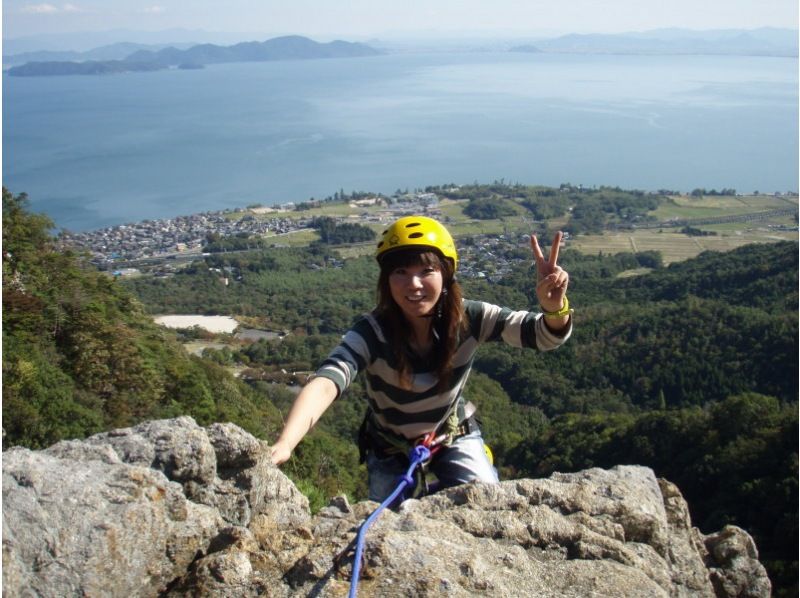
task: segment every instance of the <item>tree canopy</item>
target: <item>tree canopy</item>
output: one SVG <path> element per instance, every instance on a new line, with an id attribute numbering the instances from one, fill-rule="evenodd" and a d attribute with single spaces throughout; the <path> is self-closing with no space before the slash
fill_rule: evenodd
<path id="1" fill-rule="evenodd" d="M 111 428 L 128 426 L 144 420 L 188 414 L 203 424 L 219 421 L 232 421 L 261 436 L 273 433 L 280 425 L 279 414 L 271 403 L 259 400 L 251 388 L 233 378 L 224 368 L 186 353 L 169 330 L 156 326 L 138 301 L 112 278 L 86 265 L 81 256 L 56 250 L 50 232 L 53 223 L 44 216 L 29 213 L 26 195 L 15 196 L 3 189 L 3 399 L 4 447 L 17 444 L 39 449 L 62 439 L 80 437 Z"/>

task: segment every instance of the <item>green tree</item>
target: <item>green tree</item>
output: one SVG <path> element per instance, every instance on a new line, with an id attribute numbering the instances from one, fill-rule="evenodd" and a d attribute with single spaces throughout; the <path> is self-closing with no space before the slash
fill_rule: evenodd
<path id="1" fill-rule="evenodd" d="M 273 433 L 280 425 L 280 415 L 270 403 L 261 401 L 254 391 L 213 363 L 187 355 L 172 333 L 155 325 L 139 303 L 113 279 L 89 266 L 80 256 L 58 250 L 50 234 L 51 222 L 43 216 L 29 213 L 25 195 L 15 196 L 3 190 L 3 400 L 4 446 L 16 444 L 40 448 L 62 439 L 81 437 L 109 428 L 127 426 L 146 419 L 189 414 L 202 423 L 224 420 L 232 421 L 261 436 Z"/>

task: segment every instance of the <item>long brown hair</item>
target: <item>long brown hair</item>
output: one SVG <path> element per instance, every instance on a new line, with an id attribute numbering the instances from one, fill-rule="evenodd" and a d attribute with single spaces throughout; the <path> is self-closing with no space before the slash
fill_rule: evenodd
<path id="1" fill-rule="evenodd" d="M 401 386 L 410 389 L 411 369 L 409 358 L 411 328 L 401 310 L 392 297 L 389 282 L 390 274 L 398 268 L 420 265 L 435 267 L 442 272 L 442 293 L 431 315 L 435 339 L 431 360 L 438 378 L 437 391 L 442 392 L 448 387 L 453 361 L 465 323 L 461 288 L 454 276 L 454 266 L 451 260 L 445 258 L 437 251 L 422 247 L 401 249 L 387 253 L 380 259 L 380 273 L 377 286 L 378 303 L 376 313 L 383 318 L 388 327 L 387 340 L 392 348 L 396 360 Z"/>

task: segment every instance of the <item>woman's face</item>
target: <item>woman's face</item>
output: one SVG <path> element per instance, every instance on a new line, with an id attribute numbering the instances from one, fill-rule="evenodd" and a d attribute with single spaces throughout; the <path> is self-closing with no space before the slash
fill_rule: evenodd
<path id="1" fill-rule="evenodd" d="M 421 264 L 398 267 L 391 271 L 389 279 L 390 294 L 408 320 L 430 315 L 441 295 L 443 284 L 442 270 L 437 266 Z"/>

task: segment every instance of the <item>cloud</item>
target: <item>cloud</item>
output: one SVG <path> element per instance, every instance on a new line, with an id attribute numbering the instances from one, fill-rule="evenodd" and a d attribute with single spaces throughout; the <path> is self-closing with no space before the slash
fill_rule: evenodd
<path id="1" fill-rule="evenodd" d="M 37 5 L 31 5 L 23 6 L 19 11 L 23 13 L 36 14 L 50 14 L 55 13 L 60 11 L 56 6 L 49 4 L 39 4 Z"/>
<path id="2" fill-rule="evenodd" d="M 64 4 L 60 7 L 47 3 L 40 4 L 23 6 L 20 10 L 21 13 L 30 14 L 47 14 L 68 13 L 85 12 L 82 8 L 70 3 Z"/>
<path id="3" fill-rule="evenodd" d="M 150 7 L 144 8 L 141 12 L 148 14 L 161 14 L 166 12 L 166 7 L 155 5 Z"/>

